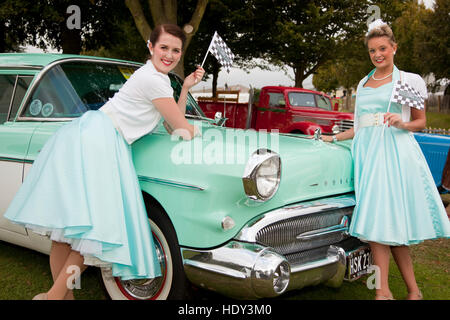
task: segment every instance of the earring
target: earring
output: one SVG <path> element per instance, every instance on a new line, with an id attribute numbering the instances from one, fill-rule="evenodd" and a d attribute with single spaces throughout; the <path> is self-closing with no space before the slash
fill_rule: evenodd
<path id="1" fill-rule="evenodd" d="M 396 52 L 395 50 L 393 54 L 394 54 L 395 56 Z"/>
<path id="2" fill-rule="evenodd" d="M 150 54 L 153 55 L 153 51 L 150 50 Z"/>

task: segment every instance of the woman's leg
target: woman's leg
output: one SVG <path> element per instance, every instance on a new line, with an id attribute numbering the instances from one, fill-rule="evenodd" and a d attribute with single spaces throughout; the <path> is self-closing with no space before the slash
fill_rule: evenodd
<path id="1" fill-rule="evenodd" d="M 72 250 L 69 244 L 53 241 L 52 240 L 52 244 L 50 254 L 50 265 L 53 281 L 55 282 L 63 267 L 68 257 Z M 67 300 L 73 300 L 74 298 L 72 289 L 68 291 L 64 299 Z"/>
<path id="2" fill-rule="evenodd" d="M 408 292 L 408 299 L 421 299 L 421 294 L 416 281 L 414 273 L 412 260 L 408 246 L 392 246 L 391 251 L 395 261 L 406 284 Z"/>
<path id="3" fill-rule="evenodd" d="M 54 282 L 54 283 L 50 290 L 47 292 L 49 300 L 61 300 L 65 298 L 67 294 L 70 290 L 67 285 L 68 279 L 74 275 L 73 273 L 68 273 L 66 272 L 69 268 L 78 267 L 79 275 L 87 268 L 84 264 L 84 258 L 79 252 L 71 250 L 61 269 L 61 271 Z"/>
<path id="4" fill-rule="evenodd" d="M 379 277 L 380 289 L 376 289 L 376 299 L 384 299 L 391 298 L 392 294 L 390 291 L 388 281 L 389 270 L 390 250 L 389 246 L 378 243 L 373 242 L 369 242 L 372 252 L 374 265 L 378 266 L 380 272 Z"/>

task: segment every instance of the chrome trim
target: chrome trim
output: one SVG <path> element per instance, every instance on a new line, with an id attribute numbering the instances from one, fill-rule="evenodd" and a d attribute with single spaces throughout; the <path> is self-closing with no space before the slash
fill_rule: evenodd
<path id="1" fill-rule="evenodd" d="M 195 185 L 188 184 L 181 182 L 170 180 L 157 178 L 138 175 L 138 180 L 141 181 L 145 182 L 156 183 L 169 186 L 187 189 L 198 191 L 203 191 L 206 189 Z"/>
<path id="2" fill-rule="evenodd" d="M 256 201 L 263 202 L 268 200 L 272 198 L 276 193 L 280 184 L 281 174 L 281 158 L 277 153 L 265 148 L 262 148 L 255 151 L 250 157 L 246 165 L 242 179 L 244 190 L 248 198 Z M 277 176 L 276 180 L 276 184 L 269 196 L 264 196 L 260 194 L 257 187 L 257 183 L 256 176 L 258 171 L 263 163 L 272 159 L 276 159 L 278 162 Z"/>
<path id="3" fill-rule="evenodd" d="M 79 61 L 86 62 L 96 62 L 112 64 L 130 66 L 141 66 L 144 64 L 137 63 L 116 61 L 112 60 L 100 59 L 96 59 L 79 57 L 75 58 L 71 57 L 72 58 L 64 58 L 54 61 L 46 66 L 35 76 L 33 81 L 25 96 L 24 97 L 17 113 L 17 121 L 36 121 L 30 119 L 36 119 L 29 117 L 22 117 L 21 115 L 25 107 L 29 102 L 30 98 L 34 92 L 42 77 L 52 68 L 57 65 L 67 62 Z M 45 119 L 45 121 L 61 121 L 62 118 L 55 120 L 50 120 L 51 118 L 39 118 L 39 121 L 44 121 L 41 119 Z M 75 119 L 73 118 L 63 118 L 66 119 Z"/>
<path id="4" fill-rule="evenodd" d="M 321 133 L 321 128 L 316 128 L 314 132 L 314 140 L 319 140 L 321 139 L 322 131 Z"/>
<path id="5" fill-rule="evenodd" d="M 339 225 L 336 225 L 310 231 L 304 232 L 296 236 L 297 239 L 301 241 L 308 241 L 312 239 L 313 238 L 321 236 L 330 234 L 331 233 L 343 232 L 347 232 L 349 227 L 349 219 L 347 216 L 343 216 Z"/>
<path id="6" fill-rule="evenodd" d="M 354 206 L 356 203 L 355 199 L 353 195 L 347 195 L 338 197 L 322 199 L 321 200 L 311 201 L 300 204 L 296 204 L 288 206 L 268 212 L 250 221 L 240 232 L 235 238 L 237 240 L 249 242 L 257 242 L 257 233 L 261 229 L 277 222 L 309 214 L 314 213 Z"/>
<path id="7" fill-rule="evenodd" d="M 1 65 L 0 63 L 0 68 L 3 69 L 16 69 L 14 70 L 20 69 L 18 70 L 27 69 L 40 70 L 44 67 L 43 66 L 29 65 Z"/>
<path id="8" fill-rule="evenodd" d="M 231 241 L 221 247 L 208 250 L 181 248 L 184 270 L 189 281 L 195 285 L 206 289 L 218 292 L 226 296 L 242 299 L 254 299 L 278 296 L 286 291 L 297 289 L 310 285 L 322 283 L 332 287 L 339 287 L 343 282 L 346 270 L 346 251 L 338 245 L 331 245 L 324 248 L 326 252 L 324 256 L 313 261 L 296 263 L 292 264 L 283 256 L 269 248 L 256 244 Z M 356 248 L 351 248 L 352 251 L 363 247 L 358 244 Z M 279 289 L 275 289 L 280 283 Z"/>
<path id="9" fill-rule="evenodd" d="M 225 295 L 237 298 L 253 298 L 274 297 L 283 293 L 289 285 L 290 266 L 286 259 L 269 248 L 255 244 L 243 243 L 232 241 L 223 246 L 212 250 L 199 250 L 182 248 L 181 253 L 183 260 L 184 269 L 187 277 L 191 282 L 199 286 L 212 290 L 217 291 Z"/>
<path id="10" fill-rule="evenodd" d="M 65 118 L 52 118 L 34 117 L 20 117 L 20 120 L 22 121 L 26 121 L 45 122 L 57 122 L 72 121 L 78 117 L 69 118 L 63 117 Z"/>
<path id="11" fill-rule="evenodd" d="M 10 115 L 11 115 L 12 107 L 16 92 L 18 80 L 19 79 L 19 75 L 16 75 L 14 86 L 10 101 L 7 114 L 6 121 L 9 121 Z"/>

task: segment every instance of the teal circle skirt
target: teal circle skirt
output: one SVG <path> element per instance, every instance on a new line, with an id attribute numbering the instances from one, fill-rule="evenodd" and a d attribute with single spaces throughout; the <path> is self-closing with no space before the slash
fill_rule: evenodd
<path id="1" fill-rule="evenodd" d="M 124 280 L 161 277 L 161 272 L 145 207 L 136 172 L 132 161 L 131 148 L 114 127 L 109 117 L 100 111 L 88 111 L 81 117 L 61 127 L 45 144 L 30 170 L 25 180 L 5 214 L 6 218 L 38 233 L 49 236 L 52 240 L 70 244 L 73 250 L 79 251 L 84 257 L 84 264 L 112 268 L 112 275 Z"/>

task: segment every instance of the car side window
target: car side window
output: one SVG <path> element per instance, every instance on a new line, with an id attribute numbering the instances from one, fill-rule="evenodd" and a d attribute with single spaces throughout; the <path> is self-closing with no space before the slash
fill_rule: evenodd
<path id="1" fill-rule="evenodd" d="M 0 75 L 0 125 L 7 121 L 7 119 L 11 103 L 11 99 L 14 91 L 14 88 L 17 76 L 15 75 Z"/>
<path id="2" fill-rule="evenodd" d="M 107 102 L 123 85 L 131 75 L 138 67 L 119 64 L 87 61 L 67 61 L 53 67 L 43 75 L 27 104 L 25 111 L 20 115 L 24 117 L 43 118 L 75 118 L 90 110 L 97 110 Z"/>
<path id="3" fill-rule="evenodd" d="M 56 118 L 77 117 L 84 113 L 87 109 L 83 102 L 82 102 L 69 81 L 66 76 L 60 65 L 58 65 L 49 70 L 42 78 L 34 91 L 22 116 L 38 118 Z"/>
<path id="4" fill-rule="evenodd" d="M 9 119 L 10 120 L 14 119 L 17 113 L 22 101 L 29 86 L 33 78 L 33 76 L 23 76 L 19 75 L 17 79 L 14 96 L 10 114 Z"/>
<path id="5" fill-rule="evenodd" d="M 317 105 L 319 108 L 331 111 L 331 104 L 329 100 L 325 97 L 321 95 L 316 95 L 317 103 Z"/>
<path id="6" fill-rule="evenodd" d="M 273 92 L 268 92 L 269 100 L 268 104 L 269 108 L 284 108 L 285 106 L 285 101 L 283 93 Z"/>
<path id="7" fill-rule="evenodd" d="M 291 105 L 291 106 L 298 107 L 314 107 L 316 106 L 314 96 L 315 95 L 311 93 L 295 92 L 290 92 L 288 96 L 289 96 L 289 101 Z"/>

